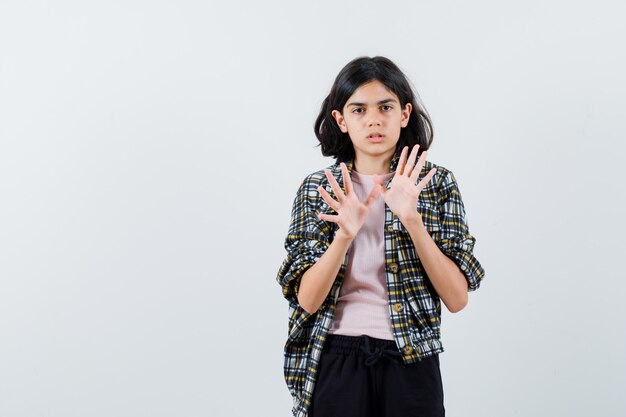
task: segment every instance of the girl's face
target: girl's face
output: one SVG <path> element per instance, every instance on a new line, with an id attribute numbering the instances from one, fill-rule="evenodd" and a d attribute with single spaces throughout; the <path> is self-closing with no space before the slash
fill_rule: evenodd
<path id="1" fill-rule="evenodd" d="M 379 157 L 390 161 L 395 153 L 396 145 L 400 136 L 401 128 L 407 127 L 412 106 L 409 102 L 403 109 L 396 94 L 388 90 L 386 86 L 376 79 L 360 86 L 347 101 L 342 112 L 333 109 L 332 114 L 342 132 L 348 133 L 354 147 L 357 160 L 360 156 Z"/>

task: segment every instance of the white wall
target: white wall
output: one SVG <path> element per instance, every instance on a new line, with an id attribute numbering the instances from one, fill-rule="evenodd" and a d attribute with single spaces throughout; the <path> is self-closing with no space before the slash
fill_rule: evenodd
<path id="1" fill-rule="evenodd" d="M 619 2 L 545 1 L 506 2 L 481 0 L 470 2 L 400 1 L 387 4 L 371 1 L 263 2 L 211 3 L 199 1 L 0 2 L 0 415 L 13 417 L 134 416 L 289 416 L 291 400 L 282 376 L 282 349 L 286 335 L 287 305 L 274 278 L 285 254 L 283 245 L 295 190 L 304 176 L 334 162 L 321 156 L 311 126 L 338 70 L 356 55 L 387 55 L 405 71 L 418 90 L 434 122 L 435 140 L 428 159 L 453 171 L 459 182 L 471 230 L 477 239 L 475 253 L 487 272 L 481 288 L 470 296 L 470 305 L 459 314 L 444 313 L 442 368 L 447 413 L 451 416 L 564 416 L 625 415 L 621 393 L 626 383 L 624 292 L 624 194 L 620 166 L 624 159 L 625 66 L 623 8 Z"/>

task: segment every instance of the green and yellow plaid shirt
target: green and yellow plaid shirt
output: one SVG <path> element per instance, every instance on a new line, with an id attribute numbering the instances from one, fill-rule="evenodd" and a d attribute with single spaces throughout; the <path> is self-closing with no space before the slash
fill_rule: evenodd
<path id="1" fill-rule="evenodd" d="M 284 348 L 284 376 L 294 402 L 292 411 L 295 417 L 306 417 L 310 406 L 320 357 L 326 336 L 334 314 L 336 303 L 344 275 L 347 258 L 342 264 L 332 287 L 323 304 L 314 314 L 310 314 L 299 305 L 297 296 L 300 280 L 307 269 L 316 263 L 331 243 L 338 228 L 337 224 L 319 219 L 317 213 L 337 214 L 324 201 L 317 189 L 321 184 L 332 197 L 337 199 L 322 169 L 305 177 L 295 196 L 288 233 L 285 241 L 286 257 L 279 270 L 276 278 L 289 305 L 288 335 Z M 441 301 L 429 280 L 409 234 L 396 215 L 385 204 L 384 240 L 389 312 L 396 345 L 406 364 L 413 363 L 425 357 L 444 351 L 440 338 Z M 438 169 L 420 195 L 417 208 L 426 228 L 442 252 L 457 264 L 467 279 L 469 291 L 477 290 L 485 272 L 473 254 L 475 239 L 469 232 L 464 206 L 454 175 L 444 167 L 425 161 L 418 182 L 434 167 Z M 328 167 L 345 193 L 339 162 Z M 399 158 L 399 152 L 391 161 L 391 171 L 395 171 Z M 353 160 L 345 164 L 352 172 Z M 391 179 L 385 186 L 390 188 Z"/>

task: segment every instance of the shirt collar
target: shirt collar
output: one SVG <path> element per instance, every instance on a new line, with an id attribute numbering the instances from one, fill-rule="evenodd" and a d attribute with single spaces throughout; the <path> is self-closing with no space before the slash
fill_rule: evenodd
<path id="1" fill-rule="evenodd" d="M 330 168 L 331 172 L 337 181 L 340 187 L 345 190 L 344 186 L 343 177 L 341 170 L 340 162 L 336 161 Z M 390 164 L 390 172 L 395 171 L 399 161 L 400 153 L 402 152 L 396 152 Z M 345 162 L 349 173 L 351 173 L 354 166 L 354 158 L 351 159 Z M 392 179 L 388 179 L 386 188 L 389 188 Z"/>
<path id="2" fill-rule="evenodd" d="M 390 164 L 390 172 L 394 172 L 399 162 L 400 152 L 396 152 L 393 157 Z M 331 170 L 335 177 L 342 178 L 341 171 L 340 162 L 336 162 L 336 163 L 332 165 Z M 353 169 L 354 165 L 354 158 L 349 159 L 351 160 L 346 161 L 346 165 L 349 173 L 351 173 Z"/>

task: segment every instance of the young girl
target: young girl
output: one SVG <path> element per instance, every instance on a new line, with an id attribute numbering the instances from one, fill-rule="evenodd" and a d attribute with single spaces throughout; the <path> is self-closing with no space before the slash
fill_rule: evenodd
<path id="1" fill-rule="evenodd" d="M 287 255 L 276 277 L 289 304 L 288 336 L 284 348 L 284 376 L 294 402 L 292 411 L 295 417 L 376 417 L 445 416 L 439 354 L 444 351 L 440 340 L 441 300 L 450 312 L 459 312 L 468 302 L 468 291 L 477 290 L 485 272 L 473 254 L 475 239 L 469 232 L 464 207 L 455 177 L 450 170 L 425 160 L 432 140 L 431 122 L 425 110 L 418 103 L 406 77 L 396 65 L 384 57 L 360 57 L 348 63 L 338 75 L 315 123 L 315 132 L 320 142 L 322 154 L 337 159 L 333 165 L 305 177 L 296 194 L 285 244 Z"/>

